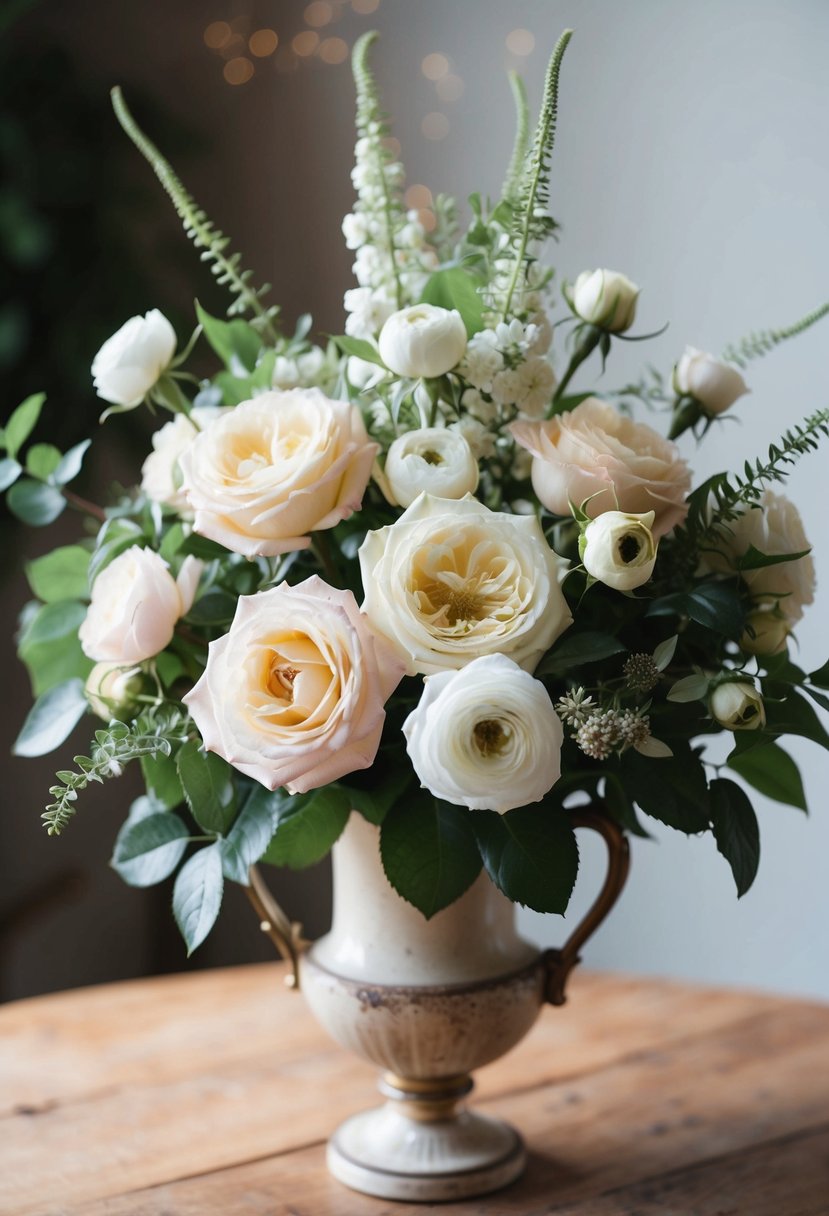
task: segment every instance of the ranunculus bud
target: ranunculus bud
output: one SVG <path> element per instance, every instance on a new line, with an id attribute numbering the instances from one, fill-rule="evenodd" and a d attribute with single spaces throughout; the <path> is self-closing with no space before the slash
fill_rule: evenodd
<path id="1" fill-rule="evenodd" d="M 592 577 L 608 586 L 618 590 L 629 591 L 646 583 L 651 578 L 656 558 L 657 544 L 651 531 L 656 514 L 652 511 L 644 513 L 627 513 L 619 511 L 609 511 L 588 522 L 580 540 L 581 557 L 585 568 Z"/>
<path id="2" fill-rule="evenodd" d="M 759 655 L 770 655 L 778 653 L 785 648 L 790 631 L 790 622 L 780 611 L 773 609 L 759 609 L 750 613 L 746 620 L 747 627 L 740 640 L 740 646 L 745 653 Z"/>
<path id="3" fill-rule="evenodd" d="M 572 291 L 572 308 L 581 319 L 609 332 L 618 333 L 624 332 L 633 324 L 640 288 L 623 274 L 605 269 L 579 273 Z"/>
<path id="4" fill-rule="evenodd" d="M 140 667 L 110 662 L 97 662 L 87 677 L 84 691 L 91 710 L 96 715 L 107 722 L 133 712 L 136 705 L 136 697 L 141 692 L 143 681 Z"/>
<path id="5" fill-rule="evenodd" d="M 765 725 L 766 717 L 762 697 L 752 684 L 746 681 L 727 681 L 717 685 L 710 695 L 708 705 L 712 717 L 723 727 L 731 731 L 760 729 Z"/>
<path id="6" fill-rule="evenodd" d="M 465 327 L 458 310 L 447 310 L 424 302 L 393 313 L 384 324 L 379 337 L 379 352 L 387 367 L 397 375 L 415 378 L 440 376 L 457 365 L 466 351 L 467 336 Z"/>
<path id="7" fill-rule="evenodd" d="M 716 415 L 726 410 L 741 396 L 750 391 L 740 373 L 733 367 L 710 354 L 688 346 L 675 367 L 673 378 L 674 389 L 677 393 L 693 397 L 706 415 Z"/>
<path id="8" fill-rule="evenodd" d="M 397 504 L 407 508 L 424 491 L 438 498 L 459 499 L 477 488 L 479 477 L 478 464 L 467 441 L 459 432 L 445 428 L 435 427 L 416 430 L 403 434 L 392 443 L 389 449 L 384 470 L 390 492 Z"/>
<path id="9" fill-rule="evenodd" d="M 176 347 L 176 336 L 171 324 L 159 310 L 153 308 L 143 317 L 133 316 L 112 336 L 102 346 L 95 356 L 91 370 L 97 395 L 112 404 L 128 408 L 138 406 L 157 382 L 172 360 Z"/>

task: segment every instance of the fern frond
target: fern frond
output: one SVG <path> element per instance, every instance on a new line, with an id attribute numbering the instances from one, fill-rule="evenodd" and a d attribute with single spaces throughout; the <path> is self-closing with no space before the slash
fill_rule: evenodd
<path id="1" fill-rule="evenodd" d="M 751 359 L 761 357 L 768 353 L 779 344 L 806 331 L 829 313 L 829 302 L 826 302 L 790 326 L 775 330 L 753 332 L 734 345 L 727 346 L 723 353 L 723 358 L 743 369 Z"/>
<path id="2" fill-rule="evenodd" d="M 529 133 L 529 110 L 526 89 L 523 79 L 517 72 L 510 71 L 508 76 L 516 111 L 516 128 L 513 149 L 501 193 L 502 199 L 515 206 L 519 200 L 522 170 L 527 156 Z"/>
<path id="3" fill-rule="evenodd" d="M 209 219 L 185 188 L 171 166 L 158 149 L 137 125 L 123 98 L 120 88 L 116 87 L 111 92 L 113 108 L 122 128 L 148 162 L 171 200 L 182 222 L 186 234 L 201 251 L 201 260 L 210 264 L 211 270 L 221 285 L 228 287 L 234 298 L 228 310 L 230 316 L 250 311 L 271 340 L 276 341 L 277 337 L 272 325 L 273 309 L 264 309 L 260 299 L 269 289 L 269 284 L 255 289 L 250 282 L 252 272 L 241 268 L 240 254 L 227 252 L 230 241 Z"/>

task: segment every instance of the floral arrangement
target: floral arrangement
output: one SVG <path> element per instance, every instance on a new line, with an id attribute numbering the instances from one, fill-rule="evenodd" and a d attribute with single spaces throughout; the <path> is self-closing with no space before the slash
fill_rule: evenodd
<path id="1" fill-rule="evenodd" d="M 509 899 L 542 911 L 565 911 L 579 860 L 568 807 L 588 797 L 634 835 L 647 836 L 641 814 L 690 834 L 711 832 L 742 893 L 751 885 L 759 859 L 758 826 L 745 786 L 804 807 L 801 777 L 779 739 L 797 734 L 829 747 L 813 703 L 829 709 L 829 664 L 808 674 L 790 658 L 788 642 L 814 591 L 813 565 L 798 513 L 773 487 L 829 430 L 829 410 L 813 414 L 738 474 L 721 473 L 695 488 L 676 439 L 705 436 L 747 391 L 747 364 L 829 313 L 827 304 L 791 327 L 752 335 L 718 357 L 687 346 L 667 380 L 651 368 L 637 386 L 570 391 L 571 380 L 590 360 L 602 372 L 616 342 L 633 340 L 639 287 L 607 268 L 585 271 L 557 294 L 543 248 L 556 227 L 547 210 L 559 77 L 568 31 L 554 50 L 533 138 L 522 83 L 513 77 L 518 135 L 498 203 L 473 196 L 465 230 L 453 199 L 438 197 L 433 232 L 403 203 L 403 167 L 394 159 L 369 62 L 373 33 L 353 48 L 357 98 L 356 203 L 342 225 L 358 285 L 345 293 L 345 334 L 315 346 L 307 316 L 290 335 L 227 244 L 136 124 L 116 89 L 115 113 L 170 195 L 188 234 L 232 299 L 225 319 L 196 306 L 197 326 L 185 349 L 160 311 L 130 319 L 97 353 L 91 371 L 107 417 L 143 404 L 173 414 L 155 433 L 136 488 L 102 509 L 70 491 L 89 441 L 63 454 L 47 443 L 28 443 L 44 399 L 25 400 L 3 429 L 0 480 L 12 512 L 31 525 L 48 525 L 69 504 L 87 519 L 84 537 L 28 564 L 33 600 L 24 610 L 18 647 L 37 698 L 15 745 L 18 755 L 41 755 L 61 745 L 84 713 L 101 718 L 88 753 L 57 774 L 44 820 L 51 835 L 67 827 L 84 789 L 139 761 L 146 785 L 116 837 L 112 865 L 128 883 L 143 887 L 174 875 L 173 910 L 190 951 L 204 939 L 218 914 L 225 879 L 247 885 L 255 862 L 302 868 L 325 856 L 354 812 L 377 824 L 384 871 L 393 887 L 428 918 L 463 894 L 483 866 Z M 185 370 L 195 343 L 207 341 L 221 367 L 207 380 Z M 708 742 L 721 734 L 732 743 L 724 761 L 709 760 Z M 633 415 L 643 403 L 662 417 L 666 435 Z"/>

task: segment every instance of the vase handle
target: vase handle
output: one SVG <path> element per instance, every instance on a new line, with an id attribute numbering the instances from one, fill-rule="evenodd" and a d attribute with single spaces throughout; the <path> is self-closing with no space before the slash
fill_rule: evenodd
<path id="1" fill-rule="evenodd" d="M 249 884 L 244 890 L 260 921 L 260 928 L 270 939 L 285 962 L 289 964 L 290 970 L 285 979 L 286 986 L 299 989 L 299 959 L 302 952 L 310 944 L 302 935 L 302 926 L 296 922 L 291 922 L 268 888 L 258 868 L 254 864 L 249 871 Z"/>
<path id="2" fill-rule="evenodd" d="M 570 973 L 580 960 L 579 951 L 604 920 L 620 896 L 627 878 L 629 867 L 629 852 L 628 841 L 618 824 L 597 806 L 575 808 L 569 815 L 574 828 L 585 827 L 592 829 L 602 836 L 608 851 L 607 873 L 600 892 L 588 911 L 562 947 L 546 951 L 544 957 L 546 971 L 545 1000 L 554 1005 L 563 1005 L 567 999 L 565 989 Z"/>

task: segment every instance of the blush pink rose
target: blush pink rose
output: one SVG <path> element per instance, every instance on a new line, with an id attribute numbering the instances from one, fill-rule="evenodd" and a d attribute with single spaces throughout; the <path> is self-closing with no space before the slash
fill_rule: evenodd
<path id="1" fill-rule="evenodd" d="M 687 514 L 686 498 L 691 488 L 691 472 L 674 445 L 647 425 L 635 422 L 599 398 L 588 398 L 569 412 L 541 422 L 517 421 L 509 428 L 518 443 L 532 454 L 532 484 L 541 503 L 555 514 L 570 515 L 570 502 L 578 506 L 590 497 L 585 509 L 592 519 L 608 510 L 630 513 L 656 513 L 652 533 L 657 539 L 679 524 Z"/>
<path id="2" fill-rule="evenodd" d="M 352 593 L 332 588 L 316 575 L 293 587 L 285 583 L 256 595 L 240 597 L 230 632 L 210 644 L 206 671 L 184 699 L 209 751 L 216 752 L 240 771 L 272 790 L 284 786 L 292 795 L 321 787 L 352 771 L 369 767 L 375 759 L 385 719 L 384 704 L 403 676 L 403 664 L 360 612 Z"/>

